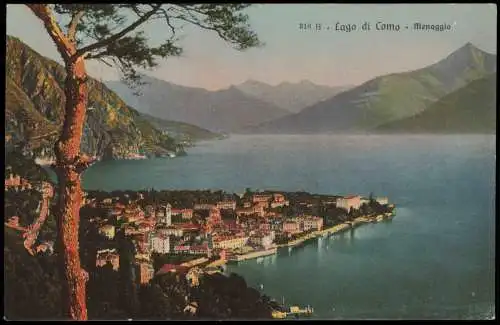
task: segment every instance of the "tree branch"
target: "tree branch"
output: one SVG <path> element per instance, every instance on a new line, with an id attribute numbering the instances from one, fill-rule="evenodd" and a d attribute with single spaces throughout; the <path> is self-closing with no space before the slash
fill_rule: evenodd
<path id="1" fill-rule="evenodd" d="M 90 53 L 86 56 L 86 59 L 99 59 L 105 56 L 109 56 L 111 54 L 106 50 L 93 54 L 88 52 L 86 53 Z"/>
<path id="2" fill-rule="evenodd" d="M 220 38 L 226 41 L 234 43 L 231 39 L 227 37 L 215 26 L 206 25 L 199 21 L 194 20 L 183 16 L 174 16 L 173 18 L 185 21 L 199 27 L 203 29 L 214 31 L 218 34 Z"/>
<path id="3" fill-rule="evenodd" d="M 119 32 L 113 35 L 108 38 L 101 40 L 89 45 L 77 50 L 75 55 L 79 56 L 84 53 L 92 51 L 110 44 L 119 39 L 145 22 L 159 10 L 162 4 L 157 4 L 147 13 L 142 16 L 137 20 L 133 23 Z"/>
<path id="4" fill-rule="evenodd" d="M 110 67 L 113 67 L 113 65 L 108 62 L 102 57 L 96 59 L 101 62 Z"/>
<path id="5" fill-rule="evenodd" d="M 27 4 L 28 8 L 43 22 L 45 28 L 52 39 L 56 45 L 59 52 L 65 61 L 69 61 L 71 57 L 75 52 L 76 50 L 75 48 L 64 34 L 59 26 L 55 20 L 53 15 L 48 5 L 42 4 Z"/>
<path id="6" fill-rule="evenodd" d="M 67 36 L 70 41 L 73 42 L 75 41 L 76 31 L 76 29 L 80 20 L 83 16 L 85 13 L 85 11 L 84 10 L 80 10 L 73 15 L 71 21 L 68 26 L 68 32 Z"/>
<path id="7" fill-rule="evenodd" d="M 175 29 L 170 20 L 170 18 L 167 12 L 167 10 L 163 9 L 159 9 L 160 17 L 161 19 L 162 15 L 164 19 L 165 18 L 167 25 L 170 27 L 172 34 L 171 40 L 172 39 L 174 38 L 176 34 Z"/>

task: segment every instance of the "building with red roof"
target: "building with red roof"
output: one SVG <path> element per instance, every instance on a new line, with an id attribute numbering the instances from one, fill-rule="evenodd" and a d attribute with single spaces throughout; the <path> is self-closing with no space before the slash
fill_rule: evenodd
<path id="1" fill-rule="evenodd" d="M 174 273 L 187 274 L 188 270 L 189 272 L 189 267 L 173 264 L 164 264 L 156 273 L 156 275 L 160 275 L 170 273 Z"/>

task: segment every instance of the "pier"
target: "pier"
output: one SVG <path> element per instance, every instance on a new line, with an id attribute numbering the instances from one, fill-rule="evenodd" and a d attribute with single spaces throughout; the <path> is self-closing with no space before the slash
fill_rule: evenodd
<path id="1" fill-rule="evenodd" d="M 272 317 L 275 319 L 284 319 L 288 317 L 293 317 L 297 318 L 301 316 L 310 316 L 314 313 L 314 309 L 312 307 L 308 306 L 304 308 L 301 308 L 297 306 L 291 306 L 288 311 L 282 311 L 274 310 L 272 313 Z"/>
<path id="2" fill-rule="evenodd" d="M 262 250 L 252 251 L 248 253 L 244 254 L 229 254 L 228 258 L 228 262 L 233 262 L 233 263 L 255 258 L 273 255 L 277 253 L 277 247 L 273 247 L 271 248 Z"/>

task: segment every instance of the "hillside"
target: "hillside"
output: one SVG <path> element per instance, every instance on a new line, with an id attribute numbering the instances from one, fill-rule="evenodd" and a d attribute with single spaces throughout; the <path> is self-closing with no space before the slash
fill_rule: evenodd
<path id="1" fill-rule="evenodd" d="M 381 132 L 414 133 L 496 133 L 496 74 L 492 74 L 487 77 L 476 80 L 446 96 L 430 106 L 428 109 L 414 116 L 393 122 L 380 126 L 377 130 Z"/>
<path id="2" fill-rule="evenodd" d="M 6 108 L 5 112 L 6 120 L 5 130 L 7 147 L 18 146 L 23 148 L 25 152 L 34 152 L 37 156 L 43 151 L 45 155 L 52 156 L 53 145 L 62 126 L 65 97 L 63 87 L 65 76 L 65 69 L 56 62 L 44 57 L 16 38 L 8 36 L 6 43 Z M 89 78 L 89 104 L 82 141 L 81 150 L 87 154 L 101 156 L 105 158 L 122 158 L 132 154 L 142 153 L 150 155 L 161 154 L 182 149 L 175 141 L 156 129 L 135 110 L 127 105 L 112 91 L 94 79 Z"/>
<path id="3" fill-rule="evenodd" d="M 56 262 L 53 257 L 43 256 L 38 256 L 34 257 L 28 254 L 24 247 L 20 232 L 5 227 L 4 232 L 4 280 L 5 286 L 4 291 L 10 293 L 5 295 L 4 309 L 4 317 L 8 320 L 24 320 L 57 319 L 61 317 L 60 312 L 61 300 L 60 293 L 61 289 L 60 284 L 61 280 L 56 267 Z"/>
<path id="4" fill-rule="evenodd" d="M 215 133 L 205 129 L 196 126 L 191 124 L 180 122 L 172 121 L 161 119 L 144 113 L 140 115 L 157 129 L 166 132 L 170 136 L 180 141 L 187 143 L 192 143 L 198 141 L 203 140 L 218 139 L 224 136 L 221 134 Z"/>
<path id="5" fill-rule="evenodd" d="M 442 60 L 425 68 L 413 71 L 386 75 L 372 79 L 359 86 L 339 94 L 330 99 L 307 108 L 298 113 L 245 130 L 246 133 L 325 133 L 348 132 L 366 132 L 384 124 L 420 113 L 431 104 L 447 94 L 464 86 L 471 81 L 485 76 L 496 71 L 496 56 L 485 52 L 468 43 Z"/>
<path id="6" fill-rule="evenodd" d="M 274 86 L 261 82 L 252 80 L 248 80 L 243 83 L 235 86 L 240 90 L 249 95 L 287 110 L 293 113 L 297 113 L 307 107 L 332 97 L 355 86 L 349 86 L 331 87 L 315 84 L 307 80 L 296 83 L 284 82 Z"/>
<path id="7" fill-rule="evenodd" d="M 180 86 L 144 75 L 143 80 L 146 84 L 141 87 L 142 96 L 134 96 L 132 91 L 118 81 L 110 81 L 105 84 L 118 93 L 128 104 L 138 108 L 143 113 L 166 120 L 178 121 L 196 125 L 214 132 L 232 132 L 247 126 L 254 125 L 288 115 L 290 112 L 245 94 L 235 87 L 217 91 L 209 91 L 204 89 Z"/>
<path id="8" fill-rule="evenodd" d="M 107 266 L 93 269 L 83 266 L 91 273 L 87 288 L 87 304 L 89 320 L 123 320 L 132 319 L 168 320 L 271 319 L 271 310 L 280 307 L 263 293 L 249 286 L 243 278 L 232 272 L 228 277 L 221 274 L 205 275 L 201 278 L 199 286 L 191 288 L 185 277 L 178 277 L 174 274 L 165 274 L 154 277 L 148 284 L 138 286 L 135 297 L 137 310 L 133 313 L 129 308 L 125 308 L 124 295 L 120 294 L 125 283 L 130 285 L 120 277 L 120 273 Z M 38 320 L 42 319 L 65 320 L 61 313 L 61 278 L 56 255 L 29 255 L 23 245 L 21 233 L 9 228 L 4 229 L 4 281 L 5 285 L 4 316 L 5 320 Z M 184 310 L 188 303 L 195 303 L 198 307 L 194 314 L 185 313 Z"/>

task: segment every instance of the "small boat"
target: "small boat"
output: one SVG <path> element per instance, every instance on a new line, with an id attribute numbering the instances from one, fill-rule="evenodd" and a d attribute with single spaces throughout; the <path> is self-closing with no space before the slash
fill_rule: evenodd
<path id="1" fill-rule="evenodd" d="M 263 284 L 260 284 L 260 289 L 263 290 L 264 286 Z"/>
<path id="2" fill-rule="evenodd" d="M 272 310 L 272 318 L 277 319 L 285 319 L 287 316 L 288 315 L 284 312 L 274 310 L 273 312 Z"/>

